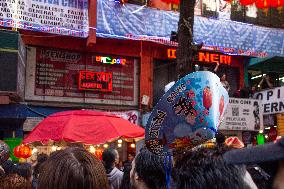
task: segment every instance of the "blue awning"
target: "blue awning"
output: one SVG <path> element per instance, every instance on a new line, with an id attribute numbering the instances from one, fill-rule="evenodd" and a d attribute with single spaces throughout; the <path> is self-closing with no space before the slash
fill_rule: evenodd
<path id="1" fill-rule="evenodd" d="M 73 108 L 65 108 L 53 107 L 37 106 L 33 106 L 22 104 L 10 104 L 8 105 L 0 105 L 0 119 L 25 119 L 28 117 L 46 117 L 51 114 L 58 112 L 70 110 Z"/>

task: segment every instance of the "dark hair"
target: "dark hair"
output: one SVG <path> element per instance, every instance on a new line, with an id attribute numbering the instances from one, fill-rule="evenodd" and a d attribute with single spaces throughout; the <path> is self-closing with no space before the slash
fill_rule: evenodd
<path id="1" fill-rule="evenodd" d="M 122 181 L 120 187 L 120 189 L 130 189 L 130 172 L 132 167 L 130 166 L 132 165 L 126 164 L 124 167 L 123 172 L 123 176 Z"/>
<path id="2" fill-rule="evenodd" d="M 224 144 L 226 138 L 224 134 L 220 132 L 217 132 L 215 136 L 216 140 L 216 142 L 219 146 L 220 145 Z"/>
<path id="3" fill-rule="evenodd" d="M 21 176 L 28 180 L 31 178 L 32 174 L 32 169 L 31 164 L 27 163 L 19 163 L 18 165 L 17 163 L 16 169 L 16 173 Z"/>
<path id="4" fill-rule="evenodd" d="M 0 179 L 0 183 L 1 189 L 31 189 L 31 185 L 29 181 L 23 177 L 18 175 L 19 174 L 10 174 Z"/>
<path id="5" fill-rule="evenodd" d="M 37 178 L 41 167 L 44 162 L 48 159 L 48 155 L 44 154 L 39 154 L 37 158 L 37 163 L 34 168 L 33 175 L 33 176 Z"/>
<path id="6" fill-rule="evenodd" d="M 164 163 L 164 157 L 162 156 L 158 156 L 152 153 L 146 149 L 143 149 L 135 158 L 135 172 L 137 173 L 138 177 L 142 179 L 149 189 L 162 189 L 166 188 L 166 177 Z"/>
<path id="7" fill-rule="evenodd" d="M 109 186 L 106 174 L 103 166 L 100 160 L 93 155 L 82 148 L 73 147 L 69 147 L 64 150 L 58 151 L 52 154 L 48 160 L 44 164 L 40 171 L 39 178 L 38 189 L 100 189 L 108 189 Z"/>
<path id="8" fill-rule="evenodd" d="M 104 168 L 105 166 L 106 172 L 107 174 L 111 172 L 114 166 L 115 161 L 116 157 L 116 153 L 115 149 L 112 149 L 111 148 L 104 150 L 104 151 L 102 155 L 102 159 L 104 163 Z"/>
<path id="9" fill-rule="evenodd" d="M 199 189 L 203 188 L 218 189 L 228 189 L 226 188 L 235 189 L 245 189 L 250 188 L 245 182 L 243 178 L 245 174 L 245 168 L 240 166 L 231 165 L 227 165 L 224 161 L 221 155 L 224 151 L 218 149 L 218 146 L 213 148 L 200 148 L 196 150 L 188 152 L 184 154 L 177 158 L 176 163 L 174 170 L 174 178 L 177 189 Z"/>
<path id="10" fill-rule="evenodd" d="M 4 169 L 6 175 L 16 173 L 16 167 L 12 161 L 10 160 L 5 161 L 2 165 L 3 170 Z"/>

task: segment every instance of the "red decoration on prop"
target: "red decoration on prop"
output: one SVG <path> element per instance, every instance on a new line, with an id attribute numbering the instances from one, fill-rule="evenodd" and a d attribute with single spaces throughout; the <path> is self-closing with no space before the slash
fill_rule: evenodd
<path id="1" fill-rule="evenodd" d="M 211 91 L 209 87 L 205 87 L 207 88 L 204 88 L 203 93 L 203 106 L 207 109 L 209 109 L 212 105 L 212 95 Z"/>
<path id="2" fill-rule="evenodd" d="M 251 5 L 255 3 L 257 1 L 255 0 L 240 0 L 240 4 L 244 6 Z"/>
<path id="3" fill-rule="evenodd" d="M 23 145 L 21 145 L 14 148 L 14 156 L 18 158 L 28 158 L 32 155 L 32 151 L 29 146 Z"/>

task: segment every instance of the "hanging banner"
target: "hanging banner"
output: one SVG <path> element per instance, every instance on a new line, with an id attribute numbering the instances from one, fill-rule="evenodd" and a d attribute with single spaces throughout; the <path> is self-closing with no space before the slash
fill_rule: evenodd
<path id="1" fill-rule="evenodd" d="M 75 0 L 71 1 L 63 0 L 62 1 L 56 0 L 52 1 L 40 0 L 0 0 L 0 26 L 12 28 L 16 28 L 56 34 L 73 36 L 80 37 L 87 37 L 89 29 L 88 16 L 88 0 Z"/>
<path id="2" fill-rule="evenodd" d="M 219 128 L 221 130 L 243 130 L 254 131 L 258 131 L 263 128 L 263 116 L 261 105 L 261 101 L 251 99 L 231 98 L 230 97 L 228 106 L 224 116 L 223 122 L 221 124 Z"/>
<path id="3" fill-rule="evenodd" d="M 284 86 L 280 87 L 262 91 L 255 94 L 254 93 L 254 98 L 262 101 L 263 110 L 263 114 L 269 114 L 284 113 Z"/>

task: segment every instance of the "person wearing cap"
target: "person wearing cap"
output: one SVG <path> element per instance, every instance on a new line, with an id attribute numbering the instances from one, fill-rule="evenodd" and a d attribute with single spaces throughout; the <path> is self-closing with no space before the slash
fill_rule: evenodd
<path id="1" fill-rule="evenodd" d="M 224 159 L 227 164 L 247 164 L 245 165 L 255 164 L 270 163 L 270 167 L 276 167 L 275 172 L 275 174 L 271 175 L 270 174 L 272 181 L 272 188 L 275 189 L 284 189 L 284 137 L 277 142 L 273 143 L 269 143 L 262 145 L 251 147 L 240 149 L 230 151 L 225 153 L 223 156 Z"/>

